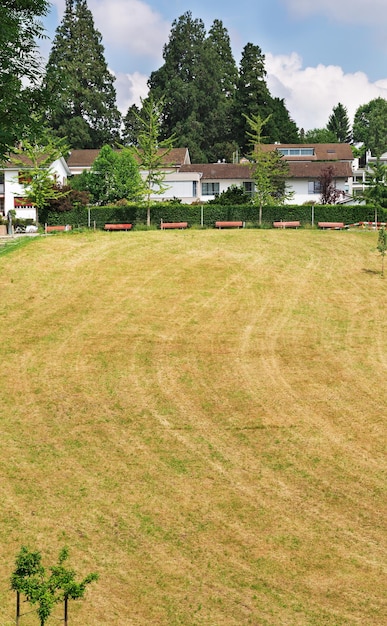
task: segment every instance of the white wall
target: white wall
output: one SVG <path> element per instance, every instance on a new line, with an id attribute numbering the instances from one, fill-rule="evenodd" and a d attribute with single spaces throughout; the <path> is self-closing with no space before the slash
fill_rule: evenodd
<path id="1" fill-rule="evenodd" d="M 18 173 L 20 169 L 16 165 L 14 169 L 9 168 L 4 170 L 4 205 L 5 215 L 7 215 L 9 211 L 15 209 L 17 217 L 23 219 L 31 219 L 36 220 L 36 209 L 32 206 L 15 206 L 14 201 L 15 197 L 23 197 L 25 194 L 23 185 L 18 182 Z M 53 176 L 59 184 L 64 185 L 67 181 L 68 169 L 64 159 L 60 158 L 54 162 L 50 168 Z"/>

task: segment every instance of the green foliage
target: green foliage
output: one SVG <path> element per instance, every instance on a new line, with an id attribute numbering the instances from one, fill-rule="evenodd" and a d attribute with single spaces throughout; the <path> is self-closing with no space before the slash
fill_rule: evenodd
<path id="1" fill-rule="evenodd" d="M 214 202 L 209 202 L 202 204 L 177 204 L 173 202 L 156 202 L 151 204 L 152 225 L 159 226 L 161 220 L 168 222 L 174 222 L 187 221 L 189 226 L 200 224 L 202 215 L 204 226 L 212 228 L 216 220 L 227 221 L 231 220 L 249 222 L 255 226 L 259 225 L 259 212 L 256 205 L 251 202 L 247 204 L 221 204 Z M 136 226 L 146 224 L 147 214 L 147 207 L 142 204 L 131 203 L 126 206 L 112 206 L 90 207 L 90 221 L 92 226 L 103 229 L 105 223 L 131 223 Z M 348 205 L 337 204 L 333 205 L 313 205 L 314 221 L 333 221 L 353 224 L 364 221 L 372 221 L 374 217 L 374 207 L 370 205 Z M 310 205 L 275 204 L 264 206 L 262 218 L 262 226 L 266 225 L 271 226 L 273 221 L 288 220 L 300 220 L 303 225 L 311 224 L 312 214 L 312 209 Z M 44 221 L 50 225 L 61 225 L 70 224 L 74 227 L 88 227 L 88 212 L 84 207 L 67 213 L 56 213 L 48 211 L 44 214 Z M 387 219 L 387 210 L 384 218 Z"/>
<path id="2" fill-rule="evenodd" d="M 60 186 L 54 184 L 54 176 L 52 168 L 52 164 L 67 152 L 67 147 L 64 140 L 54 139 L 46 137 L 41 141 L 32 142 L 25 139 L 22 147 L 13 149 L 14 155 L 10 158 L 14 164 L 26 170 L 26 175 L 22 183 L 25 193 L 26 200 L 32 202 L 36 208 L 36 219 L 37 225 L 39 220 L 39 211 L 49 205 L 51 201 L 67 195 L 68 191 L 64 191 Z"/>
<path id="3" fill-rule="evenodd" d="M 297 125 L 291 120 L 283 100 L 273 98 L 270 93 L 266 81 L 265 57 L 259 46 L 249 43 L 243 48 L 239 69 L 239 73 L 233 107 L 233 118 L 234 138 L 243 154 L 247 154 L 249 150 L 248 132 L 249 128 L 248 118 L 253 119 L 255 115 L 267 120 L 265 131 L 267 136 L 265 140 L 268 144 L 278 141 L 285 143 L 295 143 L 299 141 Z"/>
<path id="4" fill-rule="evenodd" d="M 303 143 L 337 143 L 337 137 L 334 132 L 326 128 L 315 128 L 310 130 L 309 130 L 304 133 L 302 139 Z"/>
<path id="5" fill-rule="evenodd" d="M 246 120 L 250 129 L 247 133 L 249 142 L 252 147 L 250 155 L 252 163 L 250 166 L 250 172 L 255 184 L 255 191 L 253 199 L 254 203 L 259 206 L 259 224 L 262 224 L 262 213 L 264 205 L 282 203 L 291 196 L 286 189 L 286 180 L 288 176 L 288 165 L 277 150 L 271 151 L 263 149 L 262 141 L 264 138 L 262 133 L 264 128 L 270 120 L 271 114 L 264 119 L 262 119 L 259 113 L 253 115 L 251 118 L 245 115 Z"/>
<path id="6" fill-rule="evenodd" d="M 123 120 L 123 127 L 122 136 L 123 144 L 127 146 L 138 146 L 138 136 L 140 132 L 141 128 L 141 124 L 139 120 L 140 110 L 134 103 L 129 108 Z"/>
<path id="7" fill-rule="evenodd" d="M 364 196 L 367 202 L 372 203 L 377 207 L 382 207 L 387 208 L 387 166 L 381 162 L 380 158 L 378 157 L 374 165 L 370 166 L 366 173 L 366 187 L 364 192 Z"/>
<path id="8" fill-rule="evenodd" d="M 58 136 L 68 138 L 73 148 L 98 148 L 107 143 L 111 144 L 119 139 L 121 117 L 116 105 L 116 94 L 114 86 L 114 79 L 105 61 L 101 35 L 95 28 L 92 14 L 88 8 L 86 0 L 66 0 L 66 7 L 62 21 L 57 29 L 46 69 L 44 85 L 47 92 L 51 94 L 51 103 L 47 112 L 48 122 Z"/>
<path id="9" fill-rule="evenodd" d="M 165 112 L 161 125 L 161 139 L 175 134 L 179 146 L 188 147 L 193 162 L 206 162 L 225 158 L 230 159 L 233 151 L 236 147 L 233 142 L 231 110 L 237 75 L 237 69 L 232 54 L 229 36 L 221 21 L 215 20 L 207 36 L 203 21 L 199 19 L 193 19 L 191 11 L 188 11 L 172 23 L 169 41 L 163 48 L 164 65 L 151 74 L 148 84 L 152 95 L 156 101 L 163 99 Z"/>
<path id="10" fill-rule="evenodd" d="M 355 113 L 353 127 L 353 141 L 363 143 L 366 149 L 371 151 L 372 154 L 377 157 L 381 156 L 386 149 L 387 143 L 387 101 L 383 98 L 379 97 L 366 104 L 359 107 Z"/>
<path id="11" fill-rule="evenodd" d="M 79 189 L 83 189 L 89 192 L 93 203 L 102 204 L 112 203 L 116 201 L 124 199 L 129 201 L 138 200 L 142 197 L 143 185 L 138 164 L 130 148 L 125 147 L 121 150 L 114 150 L 108 145 L 104 145 L 94 162 L 90 172 L 86 172 L 72 180 L 72 185 Z"/>
<path id="12" fill-rule="evenodd" d="M 152 194 L 161 195 L 169 188 L 164 182 L 166 174 L 165 170 L 166 158 L 172 149 L 174 137 L 169 137 L 164 139 L 160 139 L 161 129 L 161 119 L 163 112 L 163 101 L 155 101 L 151 94 L 148 99 L 142 101 L 142 112 L 138 115 L 138 119 L 140 126 L 140 131 L 138 135 L 138 146 L 134 148 L 140 163 L 141 168 L 145 173 L 143 184 L 143 192 L 147 200 L 147 225 L 150 226 L 150 197 Z"/>
<path id="13" fill-rule="evenodd" d="M 50 574 L 42 565 L 40 552 L 31 552 L 24 545 L 16 558 L 15 569 L 11 576 L 11 589 L 24 595 L 29 603 L 37 606 L 37 613 L 40 619 L 41 626 L 45 624 L 56 604 L 65 600 L 83 598 L 87 585 L 94 581 L 98 580 L 98 574 L 92 572 L 79 582 L 75 581 L 75 571 L 66 568 L 64 564 L 70 553 L 65 546 L 60 552 L 58 558 L 58 564 L 49 568 Z"/>
<path id="14" fill-rule="evenodd" d="M 47 14 L 50 4 L 45 0 L 4 0 L 1 4 L 0 53 L 0 94 L 0 161 L 2 161 L 9 149 L 13 147 L 22 137 L 27 136 L 32 129 L 36 128 L 37 120 L 34 113 L 41 106 L 42 94 L 39 87 L 40 77 L 40 61 L 37 51 L 37 39 L 44 37 L 44 30 L 41 22 L 37 19 Z"/>
<path id="15" fill-rule="evenodd" d="M 251 200 L 251 196 L 244 190 L 243 186 L 231 185 L 228 189 L 224 191 L 218 196 L 212 200 L 208 201 L 207 205 L 208 204 L 233 205 L 248 204 Z"/>
<path id="16" fill-rule="evenodd" d="M 327 126 L 327 130 L 333 133 L 335 137 L 335 141 L 346 143 L 351 143 L 351 133 L 350 124 L 348 116 L 348 112 L 346 107 L 339 102 L 335 108 L 334 106 L 332 113 L 329 118 Z"/>

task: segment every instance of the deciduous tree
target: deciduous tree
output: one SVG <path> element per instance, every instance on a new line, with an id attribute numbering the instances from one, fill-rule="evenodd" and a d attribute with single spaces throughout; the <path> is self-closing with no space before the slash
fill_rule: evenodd
<path id="1" fill-rule="evenodd" d="M 0 54 L 0 161 L 4 158 L 7 152 L 23 137 L 27 136 L 31 127 L 35 126 L 37 122 L 34 112 L 40 108 L 42 95 L 39 86 L 41 75 L 41 64 L 37 49 L 37 39 L 44 37 L 44 29 L 38 18 L 43 16 L 48 12 L 49 2 L 45 0 L 1 0 Z"/>
<path id="2" fill-rule="evenodd" d="M 353 127 L 353 138 L 354 142 L 359 142 L 363 143 L 366 150 L 370 150 L 373 155 L 377 157 L 382 155 L 387 149 L 387 100 L 380 97 L 371 101 L 367 104 L 360 106 L 355 113 Z"/>
<path id="3" fill-rule="evenodd" d="M 134 148 L 139 160 L 144 177 L 144 192 L 147 204 L 147 224 L 149 227 L 151 222 L 150 209 L 150 199 L 152 194 L 161 195 L 169 187 L 164 183 L 166 174 L 165 169 L 165 161 L 173 146 L 173 136 L 160 140 L 161 128 L 161 121 L 163 113 L 163 102 L 154 100 L 152 96 L 147 99 L 142 101 L 142 110 L 138 118 L 141 125 L 141 130 L 138 137 L 138 146 Z"/>
<path id="4" fill-rule="evenodd" d="M 73 178 L 71 184 L 74 189 L 88 191 L 91 197 L 91 201 L 98 204 L 107 204 L 115 202 L 119 200 L 138 201 L 142 199 L 143 189 L 143 184 L 140 173 L 138 163 L 131 148 L 127 147 L 123 147 L 119 150 L 114 150 L 110 145 L 104 145 L 93 164 L 90 172 L 86 172 Z"/>
<path id="5" fill-rule="evenodd" d="M 33 141 L 25 140 L 20 148 L 15 148 L 11 161 L 16 165 L 26 170 L 22 183 L 25 193 L 25 199 L 35 205 L 36 213 L 36 223 L 38 226 L 39 220 L 39 211 L 50 204 L 50 201 L 65 196 L 68 192 L 55 184 L 55 178 L 52 166 L 54 162 L 67 153 L 68 149 L 64 140 L 56 139 L 46 137 L 39 141 L 37 140 Z"/>
<path id="6" fill-rule="evenodd" d="M 65 626 L 67 626 L 67 607 L 69 599 L 78 599 L 84 596 L 87 585 L 98 579 L 98 574 L 91 573 L 78 583 L 75 579 L 76 575 L 74 571 L 66 568 L 64 564 L 68 557 L 69 553 L 66 547 L 60 551 L 57 565 L 50 567 L 48 572 L 42 564 L 40 551 L 34 552 L 23 546 L 16 558 L 15 569 L 11 577 L 11 588 L 19 594 L 23 594 L 29 603 L 37 606 L 37 613 L 40 620 L 40 626 L 44 626 L 51 614 L 55 605 L 64 602 Z"/>
<path id="7" fill-rule="evenodd" d="M 336 188 L 336 182 L 334 166 L 329 165 L 322 170 L 321 174 L 318 178 L 320 185 L 320 194 L 321 192 L 320 200 L 321 204 L 335 204 L 340 197 L 344 196 L 344 191 Z"/>
<path id="8" fill-rule="evenodd" d="M 253 200 L 259 207 L 259 224 L 262 225 L 263 206 L 276 203 L 279 204 L 285 203 L 285 199 L 292 197 L 292 192 L 287 191 L 286 180 L 288 176 L 288 165 L 277 150 L 268 150 L 263 148 L 263 141 L 265 138 L 263 131 L 270 119 L 270 115 L 263 120 L 259 113 L 250 117 L 246 116 L 246 120 L 250 129 L 247 133 L 248 141 L 251 147 L 250 158 L 251 162 L 249 166 L 251 171 L 251 175 L 255 183 L 255 189 Z"/>

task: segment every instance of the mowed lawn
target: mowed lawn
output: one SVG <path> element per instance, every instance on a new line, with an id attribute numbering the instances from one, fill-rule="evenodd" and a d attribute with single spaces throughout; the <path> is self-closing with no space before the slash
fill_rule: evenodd
<path id="1" fill-rule="evenodd" d="M 14 624 L 15 598 L 8 584 L 21 544 L 41 551 L 44 564 L 52 565 L 64 544 L 70 548 L 69 564 L 82 576 L 96 570 L 101 578 L 89 587 L 84 600 L 69 603 L 69 624 L 76 626 L 242 626 L 381 625 L 387 623 L 386 590 L 386 533 L 387 279 L 381 279 L 376 233 L 251 230 L 229 231 L 189 231 L 72 234 L 43 237 L 0 257 L 1 382 L 0 391 L 0 625 Z M 39 624 L 35 615 L 23 617 L 21 626 Z M 57 624 L 63 610 L 59 606 L 49 624 Z"/>

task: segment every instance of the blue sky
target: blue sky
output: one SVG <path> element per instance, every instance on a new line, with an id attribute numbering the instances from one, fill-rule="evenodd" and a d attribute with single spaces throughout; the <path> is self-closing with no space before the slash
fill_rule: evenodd
<path id="1" fill-rule="evenodd" d="M 298 126 L 306 129 L 325 126 L 334 106 L 339 102 L 346 106 L 351 120 L 358 107 L 379 96 L 387 97 L 387 0 L 199 0 L 192 2 L 181 0 L 88 0 L 88 5 L 93 14 L 96 28 L 101 32 L 105 49 L 105 57 L 111 70 L 115 74 L 118 106 L 124 114 L 128 107 L 147 93 L 146 83 L 149 73 L 162 65 L 162 47 L 168 40 L 172 22 L 189 9 L 194 17 L 202 19 L 208 31 L 214 19 L 220 19 L 228 30 L 235 59 L 238 65 L 243 47 L 250 42 L 260 46 L 266 58 L 267 82 L 272 95 L 285 98 L 287 107 Z M 52 11 L 44 23 L 51 40 L 63 14 L 65 0 L 52 0 Z M 43 55 L 48 56 L 50 45 L 50 39 L 42 47 Z"/>

